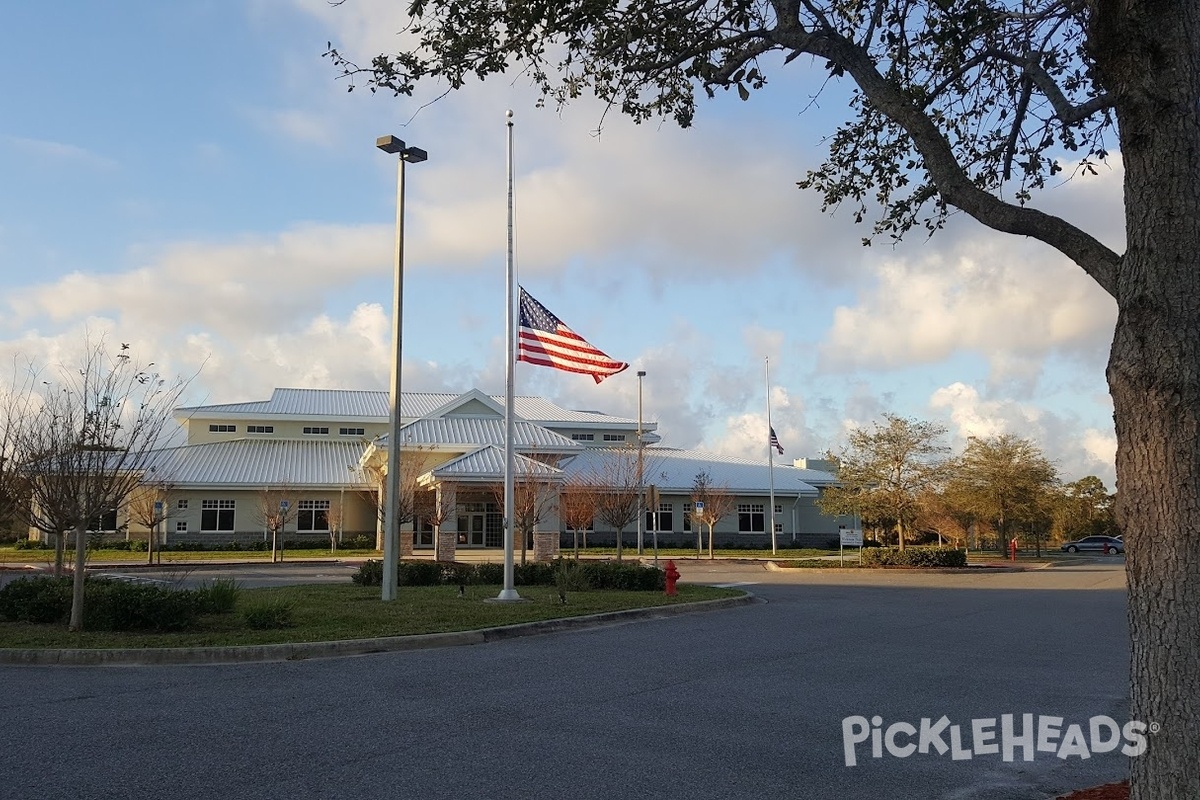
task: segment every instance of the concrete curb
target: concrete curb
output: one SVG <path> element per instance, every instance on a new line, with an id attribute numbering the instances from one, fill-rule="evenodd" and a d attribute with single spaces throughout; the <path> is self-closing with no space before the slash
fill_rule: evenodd
<path id="1" fill-rule="evenodd" d="M 0 649 L 0 665 L 31 666 L 205 665 L 347 657 L 370 654 L 473 645 L 531 636 L 579 630 L 694 613 L 705 612 L 767 602 L 748 593 L 740 597 L 719 599 L 678 605 L 636 609 L 518 624 L 478 630 L 352 640 L 220 647 L 174 648 L 80 649 Z"/>
<path id="2" fill-rule="evenodd" d="M 1051 563 L 1038 563 L 1025 566 L 1018 566 L 983 564 L 969 565 L 963 568 L 880 567 L 784 567 L 772 561 L 767 561 L 766 566 L 767 571 L 796 573 L 809 571 L 821 573 L 848 574 L 876 574 L 887 573 L 910 574 L 987 574 L 1014 573 L 1038 570 L 1050 567 Z"/>

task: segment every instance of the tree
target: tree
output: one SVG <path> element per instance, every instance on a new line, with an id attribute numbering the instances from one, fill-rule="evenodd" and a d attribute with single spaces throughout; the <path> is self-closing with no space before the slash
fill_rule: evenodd
<path id="1" fill-rule="evenodd" d="M 1200 687 L 1200 548 L 1200 484 L 1194 474 L 1200 455 L 1200 297 L 1196 271 L 1200 258 L 1200 67 L 1200 18 L 1190 0 L 1032 0 L 1017 6 L 1003 0 L 835 2 L 831 0 L 770 0 L 501 3 L 414 0 L 405 52 L 378 55 L 362 70 L 331 47 L 328 54 L 349 77 L 407 96 L 421 80 L 458 88 L 469 78 L 515 70 L 529 77 L 551 103 L 565 103 L 588 90 L 636 120 L 668 115 L 684 126 L 692 124 L 696 93 L 735 89 L 743 101 L 767 81 L 767 70 L 806 57 L 824 66 L 831 81 L 851 81 L 850 119 L 830 139 L 829 158 L 799 183 L 822 194 L 827 209 L 849 204 L 860 221 L 878 204 L 875 233 L 897 238 L 916 226 L 935 231 L 953 206 L 994 230 L 1037 239 L 1073 261 L 1116 301 L 1118 316 L 1107 368 L 1117 439 L 1117 520 L 1126 537 L 1131 638 L 1131 714 L 1163 727 L 1131 769 L 1131 797 L 1181 800 L 1200 796 L 1200 733 L 1194 724 Z M 1027 205 L 1032 193 L 1062 171 L 1093 173 L 1119 138 L 1124 177 L 1126 251 L 1118 254 L 1080 227 Z"/>
<path id="2" fill-rule="evenodd" d="M 1054 522 L 1053 533 L 1058 540 L 1071 540 L 1090 535 L 1118 535 L 1120 531 L 1115 522 L 1113 511 L 1114 496 L 1109 494 L 1102 480 L 1096 476 L 1088 476 L 1063 486 L 1056 496 L 1053 511 Z"/>
<path id="3" fill-rule="evenodd" d="M 153 564 L 157 552 L 161 562 L 161 554 L 157 550 L 161 544 L 159 537 L 159 526 L 175 515 L 176 511 L 170 504 L 170 496 L 176 487 L 171 481 L 157 478 L 155 466 L 151 466 L 137 490 L 130 496 L 127 506 L 127 512 L 129 520 L 147 529 L 147 563 Z"/>
<path id="4" fill-rule="evenodd" d="M 430 469 L 433 457 L 430 450 L 419 446 L 406 445 L 401 448 L 399 456 L 398 496 L 396 506 L 396 527 L 416 521 L 418 496 L 421 492 L 420 477 Z M 377 522 L 376 549 L 383 551 L 383 530 L 386 514 L 386 459 L 379 461 L 372 461 L 362 464 L 362 470 L 368 481 L 374 488 L 362 493 L 376 510 Z"/>
<path id="5" fill-rule="evenodd" d="M 713 534 L 715 525 L 733 510 L 736 498 L 723 486 L 716 485 L 707 472 L 699 472 L 694 479 L 691 493 L 692 517 L 700 525 L 706 526 L 708 531 L 708 556 L 711 561 L 714 557 Z"/>
<path id="6" fill-rule="evenodd" d="M 560 522 L 574 533 L 574 553 L 577 561 L 579 557 L 580 534 L 583 534 L 586 549 L 586 531 L 592 528 L 599 504 L 600 489 L 587 475 L 574 474 L 567 477 L 560 492 L 558 504 Z"/>
<path id="7" fill-rule="evenodd" d="M 128 353 L 129 344 L 122 344 L 116 354 L 110 353 L 104 339 L 88 341 L 79 366 L 50 371 L 30 404 L 30 414 L 19 424 L 14 449 L 30 496 L 29 511 L 33 528 L 55 532 L 58 546 L 57 564 L 61 564 L 62 537 L 67 531 L 74 534 L 75 555 L 70 630 L 83 629 L 84 583 L 88 531 L 97 519 L 125 506 L 154 462 L 155 452 L 187 381 L 168 382 L 152 371 L 153 363 L 141 365 Z"/>
<path id="8" fill-rule="evenodd" d="M 1041 523 L 1048 515 L 1050 493 L 1058 483 L 1057 471 L 1033 441 L 1009 434 L 986 438 L 971 437 L 950 483 L 948 494 L 954 498 L 960 510 L 989 522 L 998 533 L 998 547 L 1003 550 L 1016 530 L 1023 525 L 1028 528 Z M 1038 550 L 1040 555 L 1040 538 L 1037 538 Z"/>
<path id="9" fill-rule="evenodd" d="M 636 522 L 641 511 L 641 492 L 640 477 L 643 473 L 639 468 L 637 447 L 607 449 L 600 454 L 601 459 L 595 473 L 588 478 L 599 487 L 595 516 L 616 532 L 616 557 L 619 562 L 623 556 L 623 532 L 625 527 Z"/>
<path id="10" fill-rule="evenodd" d="M 874 424 L 871 430 L 857 429 L 850 433 L 848 443 L 837 458 L 838 485 L 827 487 L 816 503 L 825 514 L 838 515 L 858 514 L 866 524 L 890 525 L 895 531 L 899 548 L 904 550 L 906 538 L 913 530 L 920 510 L 919 497 L 925 492 L 940 486 L 947 474 L 949 448 L 938 442 L 947 430 L 939 424 L 884 414 L 886 425 Z"/>
<path id="11" fill-rule="evenodd" d="M 256 515 L 259 522 L 271 534 L 271 545 L 272 563 L 283 560 L 283 543 L 282 536 L 286 529 L 287 524 L 296 518 L 298 507 L 295 491 L 289 484 L 285 483 L 275 487 L 265 487 L 257 493 Z"/>
<path id="12" fill-rule="evenodd" d="M 557 493 L 553 487 L 556 480 L 549 477 L 545 468 L 555 466 L 557 460 L 553 455 L 543 454 L 535 458 L 518 454 L 514 462 L 513 489 L 513 510 L 511 517 L 515 535 L 519 536 L 521 565 L 526 563 L 529 544 L 537 525 L 557 509 Z M 493 484 L 492 489 L 496 504 L 504 514 L 504 484 Z"/>

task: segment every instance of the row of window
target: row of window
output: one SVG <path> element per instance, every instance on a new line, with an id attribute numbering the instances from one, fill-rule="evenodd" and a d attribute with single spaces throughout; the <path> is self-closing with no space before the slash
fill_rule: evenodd
<path id="1" fill-rule="evenodd" d="M 595 434 L 591 433 L 572 433 L 571 438 L 575 441 L 586 441 L 588 442 L 595 441 Z M 603 436 L 603 441 L 608 442 L 622 442 L 626 441 L 626 434 L 615 434 L 605 433 Z"/>
<path id="2" fill-rule="evenodd" d="M 237 424 L 209 424 L 209 432 L 218 433 L 236 433 L 238 429 Z M 259 425 L 247 424 L 246 433 L 257 434 L 274 434 L 274 425 Z M 365 427 L 339 427 L 338 434 L 342 436 L 354 436 L 361 437 L 365 435 Z M 305 426 L 302 431 L 306 435 L 327 435 L 331 432 L 329 426 Z"/>
<path id="3" fill-rule="evenodd" d="M 202 499 L 201 504 L 201 532 L 235 531 L 236 501 L 232 499 Z M 330 508 L 330 500 L 300 500 L 297 504 L 296 530 L 302 532 L 329 531 L 328 513 Z M 765 503 L 746 503 L 737 505 L 738 519 L 738 532 L 743 533 L 757 533 L 766 531 Z M 646 511 L 645 524 L 646 530 L 670 531 L 674 530 L 674 508 L 672 503 L 664 502 L 660 504 L 656 521 L 652 510 Z M 682 530 L 687 533 L 693 530 L 692 503 L 682 503 Z M 95 530 L 112 530 L 116 528 L 116 510 L 110 512 L 111 520 L 103 514 L 97 521 Z M 491 504 L 475 503 L 463 503 L 464 513 L 485 512 Z M 777 533 L 783 531 L 783 525 L 778 519 L 783 512 L 783 505 L 775 504 L 776 519 L 775 528 Z M 176 521 L 176 532 L 186 532 L 188 528 L 186 521 Z M 188 510 L 188 499 L 179 499 L 176 506 L 180 510 Z"/>
<path id="4" fill-rule="evenodd" d="M 235 531 L 235 521 L 236 501 L 231 499 L 201 500 L 201 532 Z M 296 530 L 302 532 L 330 531 L 328 516 L 330 500 L 301 500 L 297 503 Z M 187 532 L 187 521 L 176 522 L 176 532 Z M 187 500 L 180 500 L 177 506 L 181 509 L 187 509 Z"/>

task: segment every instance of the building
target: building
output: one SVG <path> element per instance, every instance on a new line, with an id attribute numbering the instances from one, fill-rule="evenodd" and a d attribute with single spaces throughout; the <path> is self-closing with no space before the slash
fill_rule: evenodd
<path id="1" fill-rule="evenodd" d="M 185 445 L 159 451 L 144 479 L 145 492 L 118 515 L 131 537 L 144 538 L 157 527 L 159 541 L 167 544 L 269 541 L 272 537 L 326 542 L 363 536 L 378 542 L 389 427 L 387 392 L 279 388 L 265 401 L 177 408 L 175 416 L 186 432 Z M 567 410 L 539 397 L 516 397 L 514 406 L 518 529 L 527 518 L 536 558 L 552 557 L 574 535 L 560 521 L 556 502 L 574 487 L 609 482 L 608 495 L 618 490 L 637 491 L 636 472 L 629 471 L 641 452 L 642 484 L 652 488 L 658 504 L 643 519 L 647 547 L 656 539 L 661 545 L 697 545 L 691 491 L 700 472 L 730 495 L 730 512 L 714 525 L 714 538 L 719 546 L 769 546 L 769 484 L 774 481 L 776 531 L 780 545 L 824 546 L 836 538 L 841 520 L 822 515 L 814 504 L 822 489 L 836 479 L 829 471 L 790 464 L 768 464 L 662 446 L 654 423 L 643 423 L 640 451 L 638 421 L 592 411 Z M 401 554 L 424 550 L 450 560 L 458 549 L 502 548 L 503 530 L 499 488 L 503 482 L 505 428 L 503 398 L 472 390 L 465 393 L 404 393 L 401 405 L 401 489 L 413 501 L 402 532 Z M 617 531 L 598 512 L 585 530 L 589 544 L 614 544 Z M 636 543 L 639 527 L 631 520 L 621 537 L 630 547 Z"/>

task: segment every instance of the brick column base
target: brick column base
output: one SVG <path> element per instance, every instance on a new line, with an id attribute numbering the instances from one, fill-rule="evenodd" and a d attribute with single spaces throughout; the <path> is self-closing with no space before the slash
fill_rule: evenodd
<path id="1" fill-rule="evenodd" d="M 457 530 L 453 531 L 438 531 L 436 539 L 436 560 L 440 562 L 452 562 L 455 560 L 457 536 Z"/>
<path id="2" fill-rule="evenodd" d="M 556 531 L 534 531 L 533 554 L 534 561 L 543 562 L 552 561 L 558 557 L 560 551 L 559 544 L 560 534 Z"/>
<path id="3" fill-rule="evenodd" d="M 414 535 L 412 531 L 401 530 L 399 533 L 399 551 L 401 559 L 412 558 L 414 547 Z"/>

